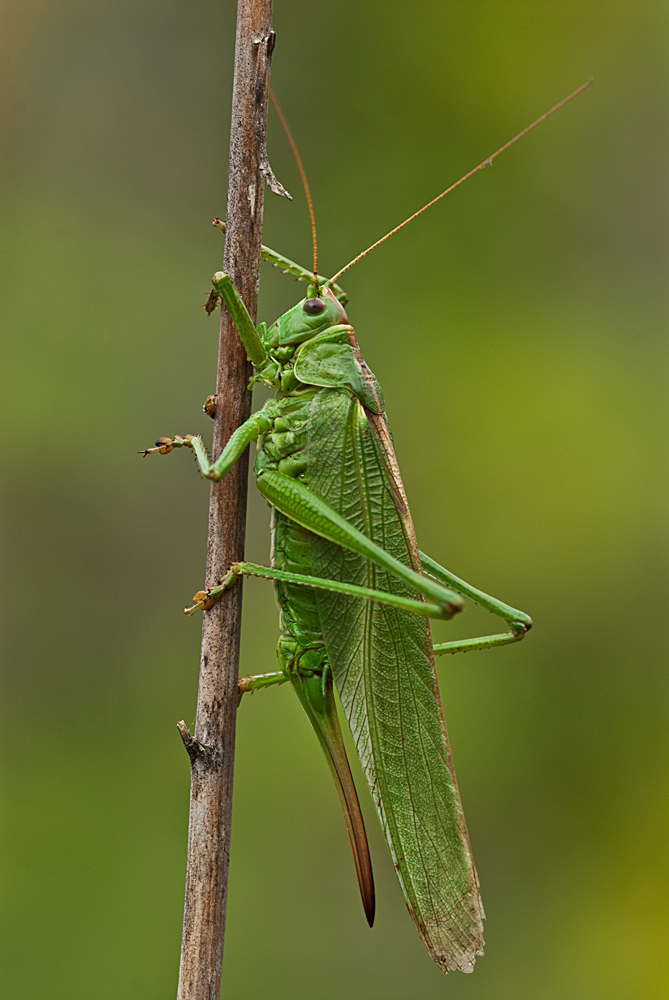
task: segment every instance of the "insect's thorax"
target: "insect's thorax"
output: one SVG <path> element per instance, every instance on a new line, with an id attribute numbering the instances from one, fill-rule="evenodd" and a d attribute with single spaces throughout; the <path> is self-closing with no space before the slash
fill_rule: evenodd
<path id="1" fill-rule="evenodd" d="M 263 323 L 259 329 L 265 351 L 265 361 L 256 367 L 256 379 L 284 393 L 293 392 L 306 382 L 295 370 L 296 357 L 309 341 L 330 337 L 331 333 L 343 332 L 346 339 L 346 331 L 351 330 L 345 310 L 329 288 L 323 288 L 321 298 L 305 299 L 282 315 L 267 329 Z M 312 306 L 315 302 L 317 307 L 315 313 Z"/>
<path id="2" fill-rule="evenodd" d="M 255 474 L 259 476 L 265 469 L 273 469 L 290 476 L 303 478 L 308 473 L 308 425 L 310 412 L 313 401 L 321 390 L 314 386 L 299 393 L 279 396 L 272 401 L 271 406 L 272 425 L 257 441 L 258 452 L 254 468 Z"/>

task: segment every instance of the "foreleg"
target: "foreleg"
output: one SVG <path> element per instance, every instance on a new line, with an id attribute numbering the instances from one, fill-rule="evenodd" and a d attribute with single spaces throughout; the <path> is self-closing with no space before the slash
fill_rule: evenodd
<path id="1" fill-rule="evenodd" d="M 158 439 L 155 447 L 142 451 L 143 456 L 154 453 L 167 454 L 176 448 L 187 447 L 194 450 L 202 475 L 217 482 L 226 474 L 239 459 L 252 440 L 256 440 L 259 435 L 270 429 L 274 418 L 273 404 L 271 400 L 263 409 L 253 414 L 233 433 L 216 462 L 211 462 L 202 438 L 194 435 L 176 436 L 172 439 L 167 437 Z"/>

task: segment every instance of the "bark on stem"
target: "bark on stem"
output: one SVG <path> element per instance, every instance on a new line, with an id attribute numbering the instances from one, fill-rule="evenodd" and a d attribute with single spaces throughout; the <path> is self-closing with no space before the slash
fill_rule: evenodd
<path id="1" fill-rule="evenodd" d="M 242 596 L 242 579 L 204 615 L 197 714 L 193 738 L 180 729 L 191 759 L 191 790 L 187 877 L 178 1000 L 219 1000 L 221 981 L 228 880 Z M 264 193 L 265 143 L 270 62 L 274 39 L 271 27 L 272 0 L 238 0 L 224 270 L 230 273 L 254 321 L 257 313 Z M 211 484 L 206 582 L 211 587 L 221 579 L 230 563 L 244 558 L 248 455 L 244 456 L 220 483 Z M 251 393 L 246 389 L 252 370 L 227 312 L 222 308 L 212 455 L 217 456 L 233 431 L 250 415 Z"/>

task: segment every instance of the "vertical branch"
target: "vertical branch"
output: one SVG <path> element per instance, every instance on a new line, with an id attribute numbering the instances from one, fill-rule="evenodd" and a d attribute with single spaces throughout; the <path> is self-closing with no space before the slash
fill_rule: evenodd
<path id="1" fill-rule="evenodd" d="M 229 861 L 242 596 L 241 579 L 204 615 L 197 714 L 194 737 L 180 729 L 191 761 L 191 790 L 186 893 L 178 1000 L 219 1000 L 222 969 Z M 238 0 L 224 270 L 230 273 L 254 321 L 257 313 L 265 174 L 268 166 L 265 149 L 270 59 L 275 38 L 271 28 L 272 0 Z M 231 562 L 244 559 L 248 458 L 246 454 L 220 483 L 211 484 L 206 581 L 209 587 L 218 582 Z M 250 415 L 251 393 L 246 390 L 252 369 L 228 314 L 222 308 L 213 445 L 213 456 L 218 455 L 231 434 Z"/>

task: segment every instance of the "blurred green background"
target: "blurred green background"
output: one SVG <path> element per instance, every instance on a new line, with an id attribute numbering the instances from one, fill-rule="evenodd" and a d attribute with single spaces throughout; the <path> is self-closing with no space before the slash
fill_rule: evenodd
<path id="1" fill-rule="evenodd" d="M 345 277 L 362 352 L 382 383 L 420 545 L 457 573 L 535 616 L 536 629 L 523 645 L 440 662 L 441 691 L 487 912 L 487 953 L 472 976 L 442 976 L 422 948 L 409 919 L 365 792 L 379 896 L 375 929 L 365 927 L 339 804 L 319 748 L 290 689 L 258 694 L 240 710 L 224 996 L 239 998 L 469 998 L 473 1000 L 652 1000 L 669 996 L 668 735 L 669 686 L 666 667 L 666 345 L 668 13 L 661 0 L 560 3 L 426 0 L 422 3 L 276 0 L 273 80 L 301 148 L 315 198 L 323 273 L 331 273 L 593 74 L 594 88 Z M 175 995 L 183 902 L 189 773 L 174 723 L 194 720 L 200 626 L 180 610 L 203 581 L 207 488 L 184 455 L 142 461 L 136 453 L 160 435 L 211 430 L 200 406 L 213 387 L 218 324 L 199 308 L 222 261 L 223 239 L 209 221 L 223 213 L 235 15 L 227 0 L 5 0 L 2 11 L 3 167 L 2 201 L 5 633 L 2 996 L 8 1000 L 157 1000 Z M 292 205 L 266 194 L 265 243 L 309 264 L 309 219 L 287 142 L 272 117 L 269 150 L 275 171 L 296 197 Z M 274 670 L 277 616 L 269 583 L 247 582 L 242 671 Z M 271 320 L 303 294 L 288 278 L 264 269 L 259 318 Z M 268 509 L 252 489 L 247 553 L 265 560 L 268 548 Z M 438 638 L 488 630 L 491 621 L 473 610 Z"/>

